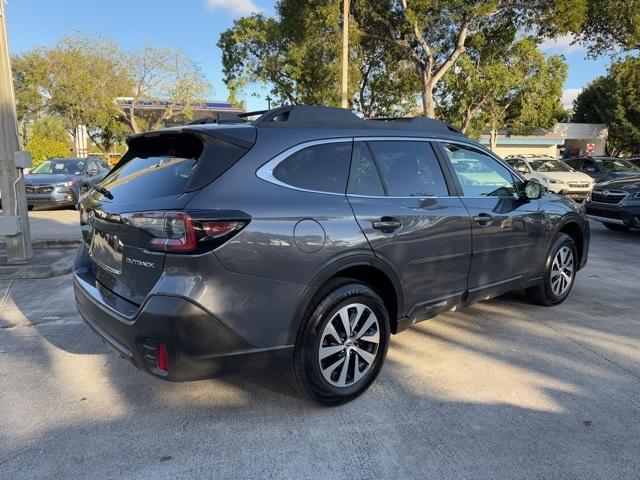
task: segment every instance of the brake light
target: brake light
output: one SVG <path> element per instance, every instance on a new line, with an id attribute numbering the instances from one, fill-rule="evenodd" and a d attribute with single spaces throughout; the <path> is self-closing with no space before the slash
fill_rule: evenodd
<path id="1" fill-rule="evenodd" d="M 209 250 L 218 246 L 243 228 L 248 222 L 248 218 L 239 220 L 225 220 L 202 219 L 204 213 L 199 211 L 195 217 L 186 212 L 168 211 L 154 211 L 127 214 L 123 215 L 131 225 L 135 226 L 147 232 L 152 237 L 149 242 L 148 249 L 153 250 L 177 253 L 192 253 Z"/>

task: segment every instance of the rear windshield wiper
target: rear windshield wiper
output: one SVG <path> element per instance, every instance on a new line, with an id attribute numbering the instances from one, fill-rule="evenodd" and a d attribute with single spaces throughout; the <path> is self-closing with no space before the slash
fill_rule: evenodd
<path id="1" fill-rule="evenodd" d="M 98 184 L 94 184 L 91 188 L 102 194 L 102 195 L 111 200 L 113 199 L 113 195 L 109 190 L 102 186 Z"/>

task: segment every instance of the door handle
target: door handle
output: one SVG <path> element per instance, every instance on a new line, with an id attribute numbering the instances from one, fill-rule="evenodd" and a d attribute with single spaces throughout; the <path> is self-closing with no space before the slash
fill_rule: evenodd
<path id="1" fill-rule="evenodd" d="M 390 233 L 400 228 L 402 224 L 398 219 L 391 217 L 382 217 L 380 220 L 371 222 L 374 229 L 380 230 L 385 233 Z"/>
<path id="2" fill-rule="evenodd" d="M 481 213 L 473 217 L 473 221 L 481 226 L 485 226 L 489 224 L 493 219 L 493 216 L 489 214 L 485 213 Z"/>

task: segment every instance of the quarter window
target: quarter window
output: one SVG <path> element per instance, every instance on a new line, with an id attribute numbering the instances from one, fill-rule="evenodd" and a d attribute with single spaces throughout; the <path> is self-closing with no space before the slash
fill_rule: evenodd
<path id="1" fill-rule="evenodd" d="M 372 150 L 385 183 L 389 196 L 428 197 L 438 197 L 449 196 L 446 182 L 432 147 L 428 142 L 406 141 L 374 141 L 369 144 Z"/>
<path id="2" fill-rule="evenodd" d="M 349 180 L 348 192 L 352 194 L 374 196 L 384 196 L 385 194 L 382 182 L 370 151 L 366 143 L 355 143 L 353 151 L 353 155 Z"/>
<path id="3" fill-rule="evenodd" d="M 463 190 L 464 196 L 470 197 L 493 196 L 516 196 L 517 192 L 511 172 L 507 168 L 491 157 L 472 148 L 455 144 L 444 144 L 443 147 L 452 164 Z"/>
<path id="4" fill-rule="evenodd" d="M 273 172 L 273 176 L 278 180 L 288 185 L 303 189 L 334 193 L 345 193 L 350 164 L 351 150 L 351 143 L 330 143 L 311 146 L 294 153 L 277 165 Z"/>

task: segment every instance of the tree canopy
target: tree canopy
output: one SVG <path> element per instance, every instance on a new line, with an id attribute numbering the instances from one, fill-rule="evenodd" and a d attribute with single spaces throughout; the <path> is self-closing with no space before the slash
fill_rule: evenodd
<path id="1" fill-rule="evenodd" d="M 331 105 L 340 105 L 339 91 L 341 43 L 341 8 L 339 2 L 280 0 L 276 6 L 276 17 L 267 17 L 257 14 L 235 20 L 233 27 L 221 34 L 218 44 L 222 51 L 225 82 L 231 93 L 231 99 L 237 102 L 237 96 L 247 85 L 256 83 L 267 86 L 277 102 Z M 361 15 L 354 0 L 353 20 L 350 24 L 350 63 L 348 92 L 351 106 L 366 116 L 404 115 L 413 109 L 418 88 L 417 77 L 410 64 L 388 49 L 383 39 L 363 34 L 369 18 Z"/>
<path id="2" fill-rule="evenodd" d="M 115 144 L 121 142 L 128 133 L 140 131 L 145 128 L 156 128 L 166 121 L 181 115 L 189 116 L 193 104 L 203 100 L 209 87 L 203 79 L 197 66 L 180 51 L 148 48 L 132 52 L 124 52 L 116 43 L 92 37 L 66 37 L 51 48 L 38 48 L 24 54 L 15 56 L 12 60 L 18 119 L 24 138 L 29 125 L 45 115 L 52 115 L 62 120 L 67 130 L 72 133 L 77 125 L 83 124 L 87 126 L 89 136 L 96 145 L 106 151 Z M 168 102 L 167 107 L 160 115 L 141 114 L 134 108 L 126 111 L 120 108 L 116 102 L 116 98 L 130 98 L 135 108 L 140 101 L 151 99 L 155 95 Z"/>
<path id="3" fill-rule="evenodd" d="M 640 49 L 640 0 L 588 0 L 588 8 L 585 21 L 578 29 L 574 29 L 578 40 L 586 44 L 591 56 L 596 56 L 608 53 L 636 50 Z"/>
<path id="4" fill-rule="evenodd" d="M 609 134 L 608 139 L 608 149 L 610 154 L 617 154 L 621 153 L 634 154 L 640 153 L 640 58 L 630 57 L 616 63 L 611 66 L 607 75 L 598 78 L 588 85 L 575 100 L 572 120 L 576 122 L 597 123 L 603 123 L 608 125 Z"/>
<path id="5" fill-rule="evenodd" d="M 496 32 L 503 30 L 525 29 L 538 32 L 542 35 L 556 35 L 580 28 L 585 18 L 587 7 L 586 0 L 529 0 L 525 2 L 518 0 L 413 0 L 372 0 L 363 4 L 371 20 L 368 35 L 382 36 L 408 60 L 414 64 L 421 82 L 423 115 L 434 118 L 436 110 L 434 91 L 444 76 L 454 65 L 470 44 L 474 42 L 474 37 L 485 35 L 487 31 Z"/>

